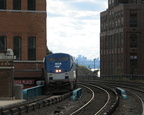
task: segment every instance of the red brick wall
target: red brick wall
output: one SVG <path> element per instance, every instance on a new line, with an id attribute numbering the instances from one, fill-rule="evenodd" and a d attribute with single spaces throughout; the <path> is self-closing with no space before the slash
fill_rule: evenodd
<path id="1" fill-rule="evenodd" d="M 143 55 L 144 49 L 144 44 L 143 46 L 144 40 L 144 28 L 143 30 L 144 22 L 144 4 L 128 4 L 126 5 L 120 5 L 115 7 L 111 9 L 107 9 L 106 11 L 101 12 L 101 34 L 100 32 L 101 39 L 100 48 L 101 52 L 100 56 L 101 60 L 100 62 L 101 68 L 101 75 L 115 75 L 115 69 L 117 65 L 120 65 L 122 69 L 122 74 L 125 75 L 129 75 L 131 70 L 130 59 L 130 53 L 136 53 L 137 55 L 137 73 L 134 74 L 140 75 L 144 75 L 144 70 L 143 72 L 144 64 L 144 60 L 143 62 L 144 53 Z M 108 40 L 108 36 L 117 34 L 118 33 L 122 33 L 123 39 L 123 45 L 121 45 L 122 50 L 121 54 L 116 54 L 118 53 L 113 54 L 103 53 L 102 52 L 111 51 L 111 49 L 112 49 L 113 52 L 115 49 L 109 48 L 106 48 L 106 45 L 108 41 L 112 41 L 110 40 Z M 115 25 L 114 29 L 112 29 L 102 30 L 102 24 L 110 24 L 107 22 L 111 21 L 108 19 L 113 19 L 113 22 L 116 22 L 116 19 L 119 16 L 116 14 L 124 14 L 120 16 L 123 17 L 123 23 L 121 26 L 117 27 Z M 137 12 L 137 27 L 130 27 L 130 11 L 132 10 L 136 10 Z M 133 33 L 137 34 L 138 37 L 137 42 L 137 48 L 130 48 L 130 34 L 131 34 Z M 110 10 L 111 11 L 113 11 L 113 15 L 109 15 Z M 114 42 L 118 39 L 114 39 L 116 40 L 111 43 L 117 42 Z M 120 57 L 121 55 L 121 58 L 117 58 Z M 103 18 L 106 17 L 108 18 Z M 113 18 L 114 16 L 115 18 Z M 113 60 L 112 58 L 113 56 Z M 117 12 L 118 11 L 120 12 Z"/>
<path id="2" fill-rule="evenodd" d="M 17 78 L 25 78 L 23 79 L 28 78 L 39 78 L 44 77 L 43 74 L 44 65 L 43 62 L 39 62 L 35 61 L 31 62 L 32 61 L 26 61 L 24 62 L 14 62 L 14 71 L 15 69 L 14 73 L 14 77 Z"/>
<path id="3" fill-rule="evenodd" d="M 36 10 L 43 11 L 47 10 L 46 9 L 46 0 L 36 0 Z M 13 0 L 6 0 L 6 8 L 10 10 L 14 9 L 13 8 Z M 21 10 L 27 10 L 27 0 L 21 0 Z"/>
<path id="4" fill-rule="evenodd" d="M 45 57 L 46 53 L 46 0 L 36 0 L 36 11 L 28 11 L 27 8 L 27 0 L 24 1 L 22 0 L 22 10 L 15 11 L 17 10 L 12 10 L 12 0 L 7 0 L 7 9 L 10 9 L 8 10 L 4 10 L 0 11 L 0 15 L 2 19 L 0 22 L 1 27 L 0 28 L 0 36 L 6 36 L 7 38 L 7 48 L 9 48 L 13 49 L 13 37 L 16 36 L 21 36 L 22 38 L 22 60 L 26 60 L 28 59 L 27 52 L 27 39 L 29 36 L 33 36 L 36 37 L 36 60 L 41 60 Z"/>
<path id="5" fill-rule="evenodd" d="M 13 10 L 13 0 L 6 0 L 6 10 L 0 10 L 0 18 L 1 16 L 0 25 L 1 25 L 0 30 L 0 36 L 6 36 L 7 38 L 7 48 L 13 49 L 13 37 L 16 36 L 21 36 L 22 40 L 22 58 L 21 62 L 15 62 L 14 64 L 14 77 L 18 79 L 25 79 L 30 78 L 34 79 L 37 78 L 41 78 L 43 75 L 42 71 L 43 67 L 43 63 L 39 63 L 35 62 L 32 63 L 28 62 L 23 62 L 24 60 L 28 60 L 27 51 L 28 50 L 27 39 L 29 36 L 33 36 L 36 37 L 36 60 L 41 60 L 41 62 L 46 55 L 46 0 L 36 0 L 36 10 L 34 11 L 28 11 L 27 8 L 27 0 L 22 0 L 21 6 L 21 10 Z M 1 71 L 0 72 L 0 81 L 1 85 L 0 92 L 0 97 L 3 96 L 12 96 L 11 92 L 11 84 L 10 84 L 12 79 L 11 79 L 8 77 L 13 75 L 11 72 Z M 4 92 L 3 94 L 3 91 L 5 91 L 8 90 L 8 92 Z"/>
<path id="6" fill-rule="evenodd" d="M 36 85 L 36 81 L 39 80 L 44 80 L 44 63 L 41 61 L 28 61 L 18 62 L 18 61 L 16 62 L 15 60 L 14 65 L 14 79 L 15 81 L 13 82 L 17 84 L 17 82 L 24 85 L 24 88 L 34 86 Z M 24 80 L 25 81 L 29 81 L 30 83 L 25 82 L 21 82 Z"/>
<path id="7" fill-rule="evenodd" d="M 14 96 L 13 91 L 13 70 L 9 69 L 0 69 L 0 98 L 7 98 L 5 99 L 10 98 L 12 98 Z"/>

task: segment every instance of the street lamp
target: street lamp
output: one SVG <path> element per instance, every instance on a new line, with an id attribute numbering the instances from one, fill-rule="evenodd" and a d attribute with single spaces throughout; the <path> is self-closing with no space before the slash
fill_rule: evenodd
<path id="1" fill-rule="evenodd" d="M 78 64 L 78 58 L 77 60 L 77 66 Z"/>
<path id="2" fill-rule="evenodd" d="M 94 59 L 94 70 L 95 68 L 95 60 L 97 59 Z"/>

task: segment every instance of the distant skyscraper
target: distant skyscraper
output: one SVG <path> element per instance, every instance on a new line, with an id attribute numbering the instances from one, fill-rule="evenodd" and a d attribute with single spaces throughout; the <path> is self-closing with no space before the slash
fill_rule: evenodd
<path id="1" fill-rule="evenodd" d="M 102 76 L 109 75 L 144 75 L 144 69 L 143 71 L 144 65 L 144 0 L 108 0 L 108 9 L 100 14 L 101 21 L 101 25 L 100 30 L 101 28 L 100 37 L 100 66 L 101 74 Z"/>

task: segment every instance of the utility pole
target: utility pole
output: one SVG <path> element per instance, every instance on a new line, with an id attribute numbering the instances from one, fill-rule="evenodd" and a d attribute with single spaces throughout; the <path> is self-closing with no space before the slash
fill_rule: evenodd
<path id="1" fill-rule="evenodd" d="M 95 60 L 97 59 L 94 59 L 94 70 L 95 68 Z"/>

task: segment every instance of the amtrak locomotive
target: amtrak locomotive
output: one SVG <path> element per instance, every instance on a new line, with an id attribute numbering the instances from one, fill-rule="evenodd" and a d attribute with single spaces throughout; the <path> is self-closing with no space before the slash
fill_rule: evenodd
<path id="1" fill-rule="evenodd" d="M 58 89 L 66 89 L 71 90 L 75 88 L 76 86 L 76 82 L 77 78 L 76 73 L 76 63 L 74 57 L 71 56 L 71 55 L 63 53 L 57 53 L 49 55 L 46 56 L 44 61 L 45 67 L 46 76 L 45 74 L 46 87 L 48 91 L 56 91 Z"/>

